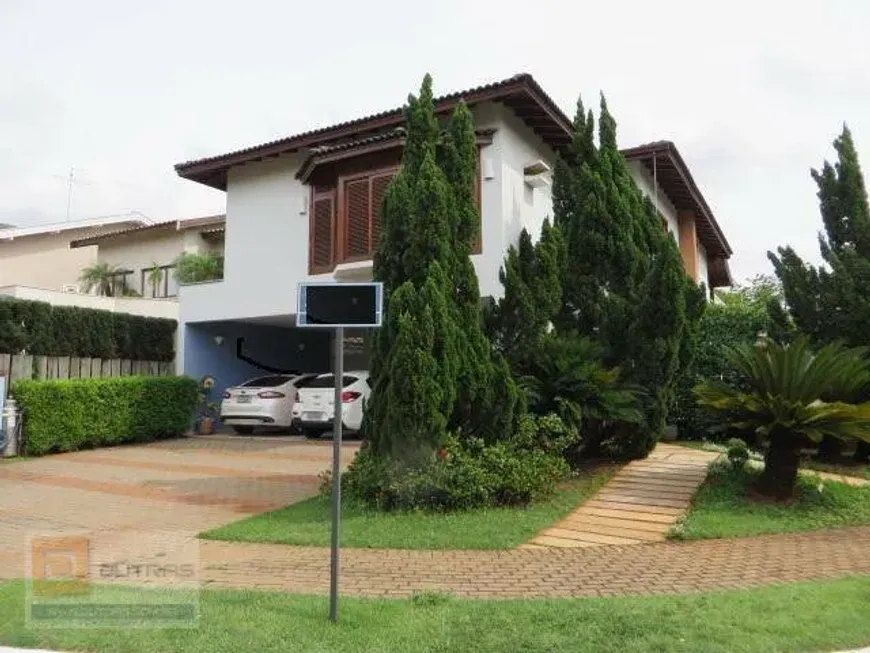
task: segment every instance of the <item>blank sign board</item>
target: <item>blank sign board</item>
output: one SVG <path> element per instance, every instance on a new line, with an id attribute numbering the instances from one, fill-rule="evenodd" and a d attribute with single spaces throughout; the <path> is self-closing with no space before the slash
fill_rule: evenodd
<path id="1" fill-rule="evenodd" d="M 297 307 L 297 327 L 343 327 L 372 328 L 381 326 L 383 285 L 377 281 L 369 283 L 304 283 L 299 285 Z"/>

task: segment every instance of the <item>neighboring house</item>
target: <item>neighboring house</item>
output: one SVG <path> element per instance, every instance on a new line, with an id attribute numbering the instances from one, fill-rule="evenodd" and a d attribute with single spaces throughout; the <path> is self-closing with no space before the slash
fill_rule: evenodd
<path id="1" fill-rule="evenodd" d="M 126 214 L 28 227 L 12 227 L 0 228 L 0 287 L 20 286 L 60 292 L 77 290 L 81 271 L 97 261 L 97 246 L 72 250 L 69 245 L 71 240 L 95 236 L 120 229 L 139 227 L 152 224 L 151 220 L 145 216 L 134 212 Z"/>
<path id="2" fill-rule="evenodd" d="M 223 251 L 224 231 L 224 215 L 217 215 L 200 218 L 162 222 L 148 225 L 131 227 L 71 241 L 70 246 L 73 250 L 97 247 L 96 262 L 110 264 L 118 269 L 119 285 L 148 299 L 175 299 L 178 294 L 178 283 L 175 277 L 176 261 L 182 253 L 200 254 Z"/>
<path id="3" fill-rule="evenodd" d="M 179 176 L 227 192 L 224 280 L 180 288 L 179 369 L 193 375 L 213 374 L 222 388 L 260 371 L 252 361 L 272 368 L 316 371 L 326 364 L 312 352 L 324 344 L 295 328 L 296 285 L 303 281 L 371 279 L 371 257 L 378 238 L 378 211 L 387 185 L 400 164 L 404 141 L 402 109 L 392 110 L 238 151 L 176 165 Z M 571 121 L 529 75 L 520 75 L 436 99 L 436 111 L 444 118 L 461 99 L 471 107 L 477 134 L 480 173 L 477 192 L 481 215 L 481 243 L 472 258 L 483 296 L 501 296 L 499 270 L 509 246 L 515 244 L 523 227 L 537 237 L 545 217 L 552 215 L 551 172 L 557 155 L 571 140 Z M 727 261 L 732 251 L 674 144 L 659 142 L 625 151 L 638 185 L 656 202 L 664 223 L 680 244 L 685 266 L 691 277 L 711 288 L 731 284 Z M 356 348 L 347 367 L 367 365 L 366 346 Z M 361 334 L 349 334 L 358 345 Z"/>

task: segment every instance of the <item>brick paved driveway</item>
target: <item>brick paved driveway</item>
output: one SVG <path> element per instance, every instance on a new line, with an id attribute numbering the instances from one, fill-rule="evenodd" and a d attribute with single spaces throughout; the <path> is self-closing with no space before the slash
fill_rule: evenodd
<path id="1" fill-rule="evenodd" d="M 253 514 L 271 510 L 317 493 L 317 474 L 331 465 L 331 441 L 309 442 L 297 437 L 269 438 L 240 438 L 236 436 L 209 436 L 71 453 L 0 464 L 0 578 L 23 577 L 27 543 L 32 535 L 83 534 L 90 537 L 94 556 L 133 555 L 136 550 L 153 546 L 146 536 L 161 532 L 173 539 L 191 539 L 199 532 Z M 346 459 L 358 448 L 358 442 L 345 445 Z M 140 550 L 140 555 L 158 554 Z"/>
<path id="2" fill-rule="evenodd" d="M 317 490 L 317 473 L 330 465 L 330 442 L 312 443 L 296 439 L 256 439 L 216 436 L 74 453 L 0 465 L 0 579 L 25 577 L 26 547 L 29 535 L 85 533 L 91 541 L 91 570 L 103 562 L 171 560 L 182 549 L 196 552 L 203 586 L 275 589 L 292 592 L 323 593 L 328 589 L 329 549 L 195 540 L 198 532 L 313 495 Z M 342 593 L 400 596 L 423 590 L 437 590 L 468 596 L 509 597 L 676 593 L 747 587 L 778 582 L 839 577 L 854 574 L 870 575 L 870 526 L 801 534 L 680 543 L 668 542 L 573 549 L 519 549 L 508 551 L 412 551 L 347 549 L 342 556 Z M 357 445 L 346 446 L 348 460 Z"/>

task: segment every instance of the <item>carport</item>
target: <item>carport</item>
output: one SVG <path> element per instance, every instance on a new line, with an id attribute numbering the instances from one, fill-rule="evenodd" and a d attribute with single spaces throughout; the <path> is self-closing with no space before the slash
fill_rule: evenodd
<path id="1" fill-rule="evenodd" d="M 279 373 L 324 373 L 333 371 L 332 330 L 299 329 L 295 327 L 296 314 L 282 315 L 243 319 L 185 323 L 182 328 L 183 373 L 198 379 L 207 374 L 215 378 L 216 397 L 220 397 L 225 389 L 256 376 Z M 344 342 L 345 370 L 369 370 L 371 340 L 374 335 L 371 331 L 346 329 Z"/>

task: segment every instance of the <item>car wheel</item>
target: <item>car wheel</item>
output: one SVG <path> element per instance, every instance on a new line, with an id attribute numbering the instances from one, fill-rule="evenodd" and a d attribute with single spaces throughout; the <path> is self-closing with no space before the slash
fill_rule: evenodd
<path id="1" fill-rule="evenodd" d="M 233 426 L 232 428 L 236 434 L 243 435 L 249 435 L 253 434 L 255 427 L 251 426 Z"/>
<path id="2" fill-rule="evenodd" d="M 321 439 L 322 432 L 318 430 L 306 429 L 303 428 L 302 431 L 303 435 L 308 439 Z"/>

